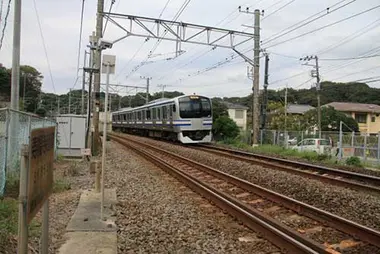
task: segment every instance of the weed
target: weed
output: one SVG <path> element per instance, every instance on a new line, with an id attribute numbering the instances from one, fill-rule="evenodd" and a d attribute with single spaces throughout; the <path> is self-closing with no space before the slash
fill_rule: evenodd
<path id="1" fill-rule="evenodd" d="M 5 186 L 5 194 L 4 196 L 13 198 L 17 198 L 19 195 L 19 174 L 17 173 L 8 173 L 7 176 Z"/>
<path id="2" fill-rule="evenodd" d="M 363 167 L 362 163 L 361 162 L 360 158 L 353 156 L 346 159 L 346 165 L 357 167 Z"/>
<path id="3" fill-rule="evenodd" d="M 73 176 L 78 176 L 79 174 L 79 164 L 77 162 L 73 162 L 69 167 L 67 171 L 68 175 Z"/>
<path id="4" fill-rule="evenodd" d="M 5 198 L 1 200 L 0 201 L 0 241 L 1 243 L 5 243 L 9 241 L 9 237 L 12 235 L 16 235 L 17 234 L 18 226 L 18 203 L 16 199 L 10 198 Z"/>
<path id="5" fill-rule="evenodd" d="M 61 154 L 57 154 L 57 162 L 60 162 L 64 160 L 64 156 Z"/>
<path id="6" fill-rule="evenodd" d="M 59 179 L 55 181 L 53 187 L 53 191 L 54 193 L 58 193 L 66 191 L 71 189 L 71 185 L 67 180 L 63 179 Z"/>

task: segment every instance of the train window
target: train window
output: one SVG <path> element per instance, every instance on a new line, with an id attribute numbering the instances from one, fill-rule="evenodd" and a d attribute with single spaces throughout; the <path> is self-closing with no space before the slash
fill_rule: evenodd
<path id="1" fill-rule="evenodd" d="M 127 119 L 127 115 L 125 113 L 123 116 L 123 120 L 126 121 Z"/>
<path id="2" fill-rule="evenodd" d="M 147 111 L 146 109 L 146 119 L 149 120 L 151 119 L 151 113 L 149 108 Z"/>
<path id="3" fill-rule="evenodd" d="M 153 108 L 152 111 L 152 119 L 155 120 L 156 120 L 156 108 Z"/>
<path id="4" fill-rule="evenodd" d="M 142 114 L 141 113 L 143 112 L 140 111 L 138 112 L 137 113 L 137 120 L 141 120 L 142 118 Z"/>
<path id="5" fill-rule="evenodd" d="M 142 114 L 142 120 L 145 120 L 146 116 L 146 113 L 144 109 L 142 112 L 141 110 Z"/>
<path id="6" fill-rule="evenodd" d="M 167 119 L 167 108 L 168 107 L 164 106 L 162 108 L 162 117 L 163 119 Z"/>
<path id="7" fill-rule="evenodd" d="M 169 107 L 169 118 L 171 119 L 173 115 L 173 112 L 171 104 Z"/>
<path id="8" fill-rule="evenodd" d="M 158 120 L 161 119 L 161 108 L 157 108 L 157 118 Z"/>
<path id="9" fill-rule="evenodd" d="M 176 112 L 176 105 L 174 103 L 172 106 L 173 108 L 173 112 Z"/>

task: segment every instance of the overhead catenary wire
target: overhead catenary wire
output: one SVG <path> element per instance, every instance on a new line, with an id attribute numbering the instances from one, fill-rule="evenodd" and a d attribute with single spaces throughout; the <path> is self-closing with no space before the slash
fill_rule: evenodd
<path id="1" fill-rule="evenodd" d="M 297 0 L 291 0 L 291 1 L 283 5 L 274 11 L 270 13 L 269 14 L 264 16 L 261 21 L 263 21 L 269 17 L 275 14 L 285 8 Z"/>
<path id="2" fill-rule="evenodd" d="M 270 37 L 263 40 L 263 45 L 264 43 L 266 44 L 270 42 L 286 35 L 299 29 L 332 13 L 356 1 L 357 0 L 352 0 L 349 2 L 341 6 L 338 5 L 342 4 L 348 0 L 342 0 L 310 16 L 305 19 L 294 24 L 271 36 Z M 334 9 L 331 9 L 337 6 L 340 6 Z"/>
<path id="3" fill-rule="evenodd" d="M 50 77 L 54 93 L 56 93 L 55 84 L 53 77 L 50 63 L 49 59 L 46 45 L 45 40 L 43 33 L 41 24 L 38 12 L 37 3 L 36 5 L 36 0 L 33 0 L 35 12 L 37 18 L 40 34 L 42 41 L 44 51 L 48 67 Z"/>
<path id="4" fill-rule="evenodd" d="M 120 75 L 125 69 L 135 58 L 139 52 L 140 52 L 144 45 L 147 41 L 148 40 L 144 40 L 144 41 L 140 46 L 135 52 L 133 56 L 129 60 L 120 70 L 118 74 L 115 75 L 115 79 L 120 76 Z M 171 0 L 167 0 L 166 4 L 165 5 L 161 11 L 158 18 L 159 19 L 161 18 L 164 12 L 167 8 Z M 151 30 L 153 29 L 155 25 L 153 25 L 151 29 Z M 120 3 L 120 2 L 121 1 L 117 2 Z M 116 8 L 118 6 L 117 4 Z"/>
<path id="5" fill-rule="evenodd" d="M 106 21 L 102 32 L 102 36 L 104 36 L 107 26 L 109 19 L 106 19 Z M 115 4 L 115 0 L 111 0 L 111 3 L 109 8 L 108 13 L 111 13 L 113 5 Z"/>
<path id="6" fill-rule="evenodd" d="M 338 24 L 354 18 L 367 13 L 376 9 L 380 8 L 380 5 L 378 5 L 371 8 L 358 13 L 345 18 L 323 26 L 301 34 L 277 43 L 268 46 L 265 48 L 269 48 L 277 46 L 288 42 L 302 37 L 310 34 L 324 29 Z M 267 43 L 262 43 L 264 44 L 268 43 L 266 42 Z"/>
<path id="7" fill-rule="evenodd" d="M 0 51 L 1 51 L 3 43 L 4 37 L 5 37 L 5 33 L 7 25 L 8 21 L 7 23 L 9 15 L 11 6 L 11 0 L 8 1 L 8 2 L 6 14 L 4 20 L 4 24 L 2 30 L 0 41 Z"/>

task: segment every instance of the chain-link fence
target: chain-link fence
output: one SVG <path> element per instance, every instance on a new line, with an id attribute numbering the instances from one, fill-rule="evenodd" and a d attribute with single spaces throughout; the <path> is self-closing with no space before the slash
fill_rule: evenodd
<path id="1" fill-rule="evenodd" d="M 20 152 L 22 145 L 29 144 L 29 135 L 31 130 L 44 127 L 56 126 L 56 122 L 48 119 L 41 118 L 37 116 L 27 113 L 4 108 L 5 109 L 0 109 L 0 196 L 3 196 L 7 176 L 19 174 L 20 164 Z"/>
<path id="2" fill-rule="evenodd" d="M 332 155 L 337 156 L 340 148 L 342 150 L 342 159 L 353 156 L 356 156 L 367 162 L 372 163 L 380 164 L 380 134 L 373 134 L 369 135 L 365 133 L 345 132 L 341 132 L 321 132 L 321 138 L 330 140 L 332 147 Z M 273 145 L 291 148 L 297 146 L 302 146 L 302 140 L 309 139 L 319 138 L 319 132 L 295 131 L 267 130 L 261 130 L 259 140 L 259 144 L 264 145 Z M 341 145 L 340 142 L 340 137 L 341 139 Z"/>

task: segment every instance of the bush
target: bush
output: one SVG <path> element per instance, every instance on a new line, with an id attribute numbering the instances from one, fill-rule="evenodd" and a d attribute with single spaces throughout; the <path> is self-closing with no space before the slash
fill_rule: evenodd
<path id="1" fill-rule="evenodd" d="M 214 121 L 213 128 L 213 133 L 214 137 L 218 140 L 233 139 L 237 138 L 240 132 L 239 128 L 234 121 L 227 116 L 222 116 L 218 118 Z"/>
<path id="2" fill-rule="evenodd" d="M 53 192 L 56 193 L 63 192 L 67 190 L 70 190 L 71 189 L 71 185 L 68 181 L 60 179 L 54 182 L 53 188 Z"/>
<path id="3" fill-rule="evenodd" d="M 363 166 L 361 162 L 360 158 L 353 156 L 354 157 L 350 157 L 346 159 L 346 165 L 357 167 L 363 167 Z"/>

